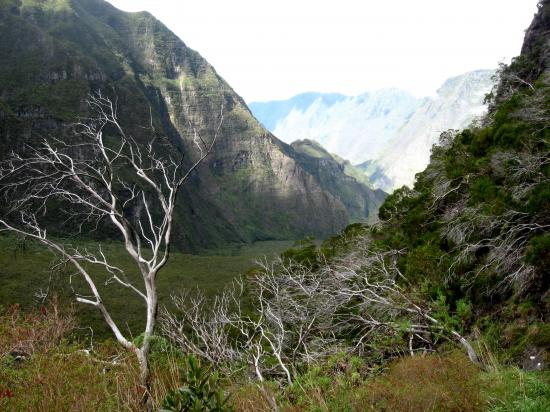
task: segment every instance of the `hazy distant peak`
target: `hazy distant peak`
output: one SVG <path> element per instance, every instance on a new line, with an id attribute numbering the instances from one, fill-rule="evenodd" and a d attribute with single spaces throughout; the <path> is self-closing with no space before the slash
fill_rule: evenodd
<path id="1" fill-rule="evenodd" d="M 484 112 L 484 96 L 492 87 L 494 70 L 477 70 L 452 77 L 445 81 L 434 96 L 419 98 L 404 90 L 396 88 L 388 88 L 370 91 L 356 96 L 346 96 L 337 94 L 305 93 L 284 101 L 251 103 L 250 107 L 254 115 L 275 135 L 288 143 L 298 139 L 306 139 L 318 141 L 328 152 L 333 153 L 356 164 L 371 161 L 366 168 L 374 183 L 385 190 L 391 190 L 397 186 L 412 183 L 415 174 L 424 168 L 429 159 L 430 148 L 442 131 L 451 128 L 462 128 Z"/>
<path id="2" fill-rule="evenodd" d="M 457 88 L 466 86 L 470 88 L 474 87 L 479 84 L 487 84 L 488 82 L 492 82 L 492 78 L 495 74 L 495 70 L 477 70 L 469 72 L 456 76 L 452 77 L 446 80 L 443 84 L 437 91 L 437 95 L 443 97 L 456 90 Z"/>

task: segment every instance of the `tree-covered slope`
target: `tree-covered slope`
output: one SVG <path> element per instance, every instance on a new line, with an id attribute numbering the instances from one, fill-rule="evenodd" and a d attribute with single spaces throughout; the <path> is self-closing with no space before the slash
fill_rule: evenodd
<path id="1" fill-rule="evenodd" d="M 413 189 L 403 187 L 390 195 L 380 209 L 383 228 L 375 232 L 380 247 L 404 251 L 398 262 L 404 276 L 418 288 L 428 301 L 438 302 L 470 332 L 477 326 L 495 348 L 503 349 L 507 356 L 529 368 L 543 368 L 548 366 L 550 341 L 550 84 L 549 70 L 550 34 L 550 0 L 540 1 L 538 14 L 527 32 L 521 55 L 500 71 L 501 79 L 494 93 L 490 111 L 481 126 L 469 128 L 457 133 L 447 132 L 441 135 L 439 144 L 433 147 L 429 166 L 418 175 Z"/>
<path id="2" fill-rule="evenodd" d="M 335 232 L 348 223 L 351 214 L 335 195 L 323 189 L 321 182 L 301 165 L 294 150 L 274 137 L 254 119 L 244 102 L 200 55 L 188 47 L 149 13 L 123 13 L 103 0 L 1 0 L 0 6 L 0 150 L 4 153 L 34 139 L 55 135 L 70 138 L 65 125 L 88 113 L 85 100 L 88 93 L 99 90 L 117 101 L 119 117 L 129 132 L 141 139 L 147 138 L 143 128 L 152 122 L 157 133 L 165 135 L 192 160 L 194 130 L 207 139 L 213 136 L 223 114 L 222 126 L 213 153 L 184 188 L 177 219 L 178 246 L 187 245 L 192 248 L 213 247 L 225 242 L 277 238 L 291 238 L 311 234 L 319 236 Z M 368 205 L 374 211 L 377 205 Z"/>
<path id="3" fill-rule="evenodd" d="M 449 332 L 462 334 L 464 340 L 459 339 L 470 355 L 477 350 L 479 356 L 469 356 L 473 361 L 490 370 L 495 363 L 516 365 L 528 370 L 544 370 L 550 367 L 550 33 L 550 0 L 539 2 L 539 11 L 527 32 L 521 55 L 499 70 L 500 80 L 492 94 L 489 112 L 478 125 L 459 131 L 444 132 L 432 150 L 429 165 L 417 175 L 413 188 L 404 186 L 388 196 L 379 211 L 380 223 L 374 226 L 351 225 L 341 235 L 328 238 L 320 248 L 310 243 L 288 251 L 282 257 L 306 266 L 309 273 L 322 279 L 352 274 L 361 277 L 360 290 L 369 292 L 366 298 L 357 292 L 353 296 L 367 302 L 361 309 L 355 300 L 351 312 L 362 326 L 340 337 L 355 343 L 357 330 L 369 332 L 357 342 L 368 347 L 362 355 L 364 359 L 380 357 L 379 362 L 424 348 L 439 350 L 445 347 L 439 339 Z M 408 318 L 416 310 L 428 315 L 428 324 Z M 398 303 L 383 293 L 394 290 L 403 300 Z M 414 309 L 392 317 L 413 301 Z M 389 282 L 377 292 L 379 279 Z M 430 337 L 421 336 L 435 326 Z"/>

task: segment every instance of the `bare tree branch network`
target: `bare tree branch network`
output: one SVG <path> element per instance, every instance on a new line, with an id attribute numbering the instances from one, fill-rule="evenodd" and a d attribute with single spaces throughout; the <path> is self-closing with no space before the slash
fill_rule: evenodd
<path id="1" fill-rule="evenodd" d="M 62 261 L 71 264 L 87 287 L 75 289 L 77 301 L 97 308 L 119 343 L 136 354 L 140 364 L 143 381 L 148 382 L 150 341 L 156 326 L 158 302 L 156 282 L 159 273 L 169 259 L 172 240 L 173 222 L 179 189 L 195 170 L 212 151 L 221 129 L 223 118 L 223 105 L 220 109 L 217 127 L 213 136 L 201 137 L 195 127 L 194 150 L 184 159 L 167 138 L 157 136 L 152 119 L 146 137 L 135 138 L 126 132 L 117 114 L 117 102 L 98 92 L 86 100 L 92 116 L 73 125 L 71 137 L 46 139 L 39 144 L 25 146 L 23 153 L 13 153 L 0 164 L 0 189 L 7 208 L 0 220 L 0 232 L 11 232 L 39 241 L 59 256 Z M 64 218 L 64 226 L 73 228 L 78 233 L 107 225 L 115 228 L 123 242 L 125 250 L 141 274 L 139 281 L 134 283 L 116 263 L 111 261 L 100 245 L 94 250 L 83 249 L 63 240 L 60 235 L 52 236 L 49 223 L 55 220 L 58 225 L 60 215 Z M 100 272 L 109 274 L 107 283 L 115 283 L 143 299 L 146 308 L 143 341 L 139 346 L 127 336 L 113 318 L 97 286 Z"/>
<path id="2" fill-rule="evenodd" d="M 457 331 L 437 320 L 430 306 L 415 298 L 416 294 L 397 266 L 397 258 L 404 252 L 395 250 L 381 251 L 373 248 L 369 239 L 360 239 L 351 252 L 316 269 L 280 259 L 259 262 L 260 271 L 245 281 L 240 279 L 211 301 L 193 289 L 172 297 L 177 312 L 162 311 L 160 324 L 163 334 L 184 351 L 207 360 L 218 367 L 228 371 L 237 364 L 246 364 L 253 380 L 262 382 L 268 377 L 292 384 L 302 368 L 342 352 L 366 356 L 379 356 L 376 339 L 394 340 L 395 355 L 405 350 L 409 353 L 433 351 L 439 336 L 457 341 L 464 347 L 473 362 L 478 362 L 476 353 L 466 338 Z M 407 337 L 407 347 L 403 347 L 403 336 Z"/>

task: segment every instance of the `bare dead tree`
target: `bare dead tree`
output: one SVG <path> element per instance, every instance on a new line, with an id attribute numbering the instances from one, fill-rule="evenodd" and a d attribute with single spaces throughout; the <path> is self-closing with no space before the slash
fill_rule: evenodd
<path id="1" fill-rule="evenodd" d="M 442 231 L 443 236 L 455 243 L 453 250 L 457 254 L 450 268 L 451 275 L 456 265 L 472 263 L 477 259 L 476 253 L 483 250 L 487 251 L 481 263 L 469 275 L 468 281 L 470 285 L 482 272 L 491 271 L 500 275 L 500 280 L 496 288 L 486 291 L 490 293 L 513 288 L 520 293 L 529 287 L 534 273 L 534 268 L 525 262 L 524 258 L 529 241 L 532 236 L 548 231 L 550 223 L 544 224 L 528 213 L 514 210 L 509 210 L 498 216 L 483 213 L 480 207 L 465 207 L 460 213 L 450 217 Z"/>
<path id="2" fill-rule="evenodd" d="M 331 293 L 349 298 L 349 307 L 353 310 L 348 314 L 344 314 L 344 327 L 355 329 L 359 332 L 356 344 L 356 349 L 376 333 L 386 334 L 397 331 L 410 333 L 411 339 L 409 345 L 411 354 L 413 351 L 412 344 L 412 338 L 423 344 L 434 345 L 430 335 L 435 331 L 457 340 L 466 350 L 471 361 L 479 364 L 477 354 L 468 340 L 457 331 L 437 320 L 433 315 L 428 302 L 418 301 L 413 290 L 406 290 L 412 286 L 399 269 L 397 265 L 397 258 L 405 252 L 395 250 L 383 251 L 373 250 L 367 243 L 358 245 L 350 255 L 345 256 L 336 262 L 331 273 L 331 278 L 336 280 L 337 287 Z"/>
<path id="3" fill-rule="evenodd" d="M 252 299 L 252 312 L 243 310 L 244 286 L 242 279 L 208 302 L 201 293 L 185 291 L 180 295 L 173 297 L 173 302 L 178 310 L 178 315 L 163 310 L 161 321 L 163 333 L 186 352 L 191 353 L 227 370 L 237 362 L 247 362 L 251 367 L 258 380 L 262 382 L 266 373 L 272 376 L 282 375 L 287 382 L 291 384 L 297 372 L 297 365 L 308 364 L 332 354 L 329 343 L 335 340 L 332 336 L 330 326 L 338 305 L 336 299 L 324 292 L 321 278 L 305 267 L 288 265 L 280 260 L 270 263 L 260 261 L 261 273 L 249 280 L 250 295 Z M 274 362 L 265 362 L 269 358 L 274 358 Z"/>
<path id="4" fill-rule="evenodd" d="M 547 98 L 550 86 L 550 80 L 547 75 L 541 82 L 542 86 L 531 89 L 532 93 L 525 97 L 524 103 L 521 108 L 514 113 L 514 117 L 518 118 L 533 125 L 538 126 L 538 132 L 542 131 L 550 126 L 550 109 L 548 103 L 548 98 Z"/>
<path id="5" fill-rule="evenodd" d="M 342 307 L 343 301 L 336 295 L 327 293 L 327 280 L 324 276 L 322 268 L 315 270 L 303 265 L 277 259 L 271 262 L 259 262 L 260 270 L 259 274 L 250 280 L 251 293 L 255 296 L 254 305 L 258 319 L 257 326 L 261 339 L 267 343 L 268 353 L 274 357 L 290 384 L 300 365 L 308 365 L 336 353 L 340 349 L 332 327 L 338 309 Z"/>
<path id="6" fill-rule="evenodd" d="M 494 84 L 490 93 L 485 96 L 485 103 L 489 103 L 489 115 L 485 119 L 486 124 L 491 123 L 493 120 L 491 115 L 496 107 L 502 102 L 510 98 L 521 89 L 525 88 L 530 91 L 535 91 L 535 86 L 529 81 L 521 77 L 509 66 L 505 63 L 501 62 L 492 79 Z"/>
<path id="7" fill-rule="evenodd" d="M 156 280 L 159 272 L 169 259 L 172 240 L 173 216 L 179 189 L 212 150 L 220 131 L 223 120 L 223 105 L 220 110 L 219 121 L 215 134 L 206 141 L 194 130 L 197 154 L 189 153 L 189 161 L 173 158 L 174 148 L 169 145 L 168 140 L 156 137 L 151 117 L 149 141 L 143 144 L 127 133 L 118 118 L 116 102 L 98 92 L 88 98 L 87 103 L 94 117 L 73 125 L 75 134 L 69 139 L 44 140 L 37 146 L 26 146 L 24 155 L 14 153 L 0 165 L 0 188 L 9 209 L 0 222 L 0 231 L 8 231 L 39 241 L 59 256 L 62 261 L 72 265 L 87 287 L 87 292 L 76 292 L 76 301 L 97 308 L 119 343 L 136 354 L 141 370 L 141 376 L 145 385 L 149 386 L 149 358 L 151 338 L 155 331 L 158 303 Z M 100 223 L 114 226 L 123 239 L 125 250 L 135 264 L 141 276 L 141 285 L 134 284 L 117 264 L 112 262 L 100 246 L 97 251 L 84 250 L 51 235 L 43 217 L 61 213 L 65 211 L 66 223 L 80 232 L 85 225 L 96 227 Z M 137 346 L 119 327 L 108 310 L 96 284 L 102 271 L 110 274 L 107 283 L 117 283 L 142 299 L 146 308 L 143 344 Z"/>
<path id="8" fill-rule="evenodd" d="M 435 318 L 429 303 L 421 300 L 397 266 L 397 259 L 404 251 L 380 251 L 373 249 L 369 239 L 363 238 L 346 255 L 315 269 L 281 259 L 259 262 L 260 270 L 246 281 L 250 306 L 246 312 L 241 308 L 244 292 L 243 281 L 238 282 L 207 305 L 201 296 L 187 294 L 174 298 L 179 314 L 164 311 L 161 321 L 163 333 L 184 350 L 217 364 L 224 363 L 228 370 L 242 362 L 246 363 L 261 383 L 268 375 L 291 385 L 301 368 L 341 352 L 371 354 L 379 349 L 371 346 L 377 338 L 405 334 L 409 336 L 406 349 L 411 353 L 433 349 L 435 342 L 433 336 L 445 336 L 460 343 L 466 350 L 471 360 L 478 363 L 477 355 L 468 340 L 457 331 Z"/>
<path id="9" fill-rule="evenodd" d="M 184 352 L 193 354 L 206 360 L 217 368 L 222 369 L 229 363 L 240 361 L 242 355 L 231 338 L 229 328 L 233 327 L 234 315 L 233 310 L 237 311 L 239 307 L 232 308 L 233 303 L 240 304 L 238 300 L 242 297 L 242 289 L 238 288 L 233 285 L 214 297 L 211 302 L 200 289 L 186 289 L 181 294 L 172 296 L 172 301 L 181 317 L 172 316 L 165 308 L 161 313 L 161 328 L 165 336 L 175 342 Z"/>

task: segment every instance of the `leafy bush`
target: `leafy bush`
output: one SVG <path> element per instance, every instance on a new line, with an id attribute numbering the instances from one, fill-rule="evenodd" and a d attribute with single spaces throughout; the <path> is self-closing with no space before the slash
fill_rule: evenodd
<path id="1" fill-rule="evenodd" d="M 170 392 L 166 397 L 161 412 L 203 412 L 201 411 L 215 412 L 230 411 L 231 409 L 227 404 L 228 399 L 225 395 L 223 390 L 219 388 L 219 378 L 217 373 L 213 372 L 210 368 L 202 366 L 198 360 L 191 356 L 188 356 L 185 366 L 180 377 L 183 381 L 183 385 L 175 390 Z"/>
<path id="2" fill-rule="evenodd" d="M 477 179 L 473 184 L 471 188 L 471 198 L 473 203 L 475 204 L 480 202 L 489 201 L 495 198 L 497 193 L 497 189 L 495 183 L 488 177 L 484 176 Z"/>
<path id="3" fill-rule="evenodd" d="M 526 252 L 525 261 L 530 264 L 535 265 L 542 267 L 547 267 L 550 263 L 550 234 L 546 232 L 546 234 L 534 237 L 530 240 L 529 245 Z"/>
<path id="4" fill-rule="evenodd" d="M 527 208 L 528 212 L 533 213 L 538 213 L 550 210 L 550 188 L 546 181 L 537 185 L 534 190 L 528 201 Z"/>
<path id="5" fill-rule="evenodd" d="M 311 237 L 306 237 L 306 238 L 299 240 L 294 243 L 294 247 L 288 249 L 281 253 L 281 258 L 287 262 L 291 262 L 308 267 L 317 267 L 320 262 L 320 251 L 315 243 L 315 239 Z"/>
<path id="6" fill-rule="evenodd" d="M 340 354 L 331 357 L 324 362 L 311 366 L 303 373 L 297 377 L 293 384 L 284 390 L 284 404 L 292 405 L 309 410 L 317 410 L 317 405 L 325 403 L 329 410 L 337 410 L 350 402 L 348 397 L 363 384 L 368 372 L 367 366 L 361 357 Z"/>

